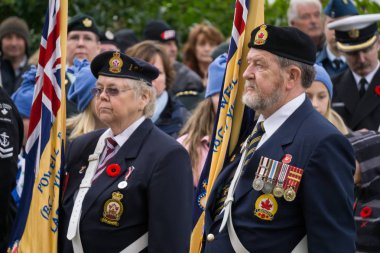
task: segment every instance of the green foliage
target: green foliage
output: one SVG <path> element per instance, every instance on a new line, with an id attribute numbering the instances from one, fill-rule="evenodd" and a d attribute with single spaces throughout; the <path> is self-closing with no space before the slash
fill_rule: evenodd
<path id="1" fill-rule="evenodd" d="M 234 11 L 235 1 L 231 0 L 142 0 L 109 0 L 105 1 L 101 0 L 77 0 L 69 1 L 69 15 L 72 16 L 78 13 L 85 13 L 94 17 L 98 25 L 102 30 L 107 29 L 114 31 L 123 28 L 129 28 L 134 30 L 138 36 L 141 36 L 144 27 L 147 21 L 154 19 L 163 19 L 176 29 L 181 43 L 186 41 L 188 31 L 193 24 L 201 22 L 209 22 L 219 28 L 226 37 L 230 36 Z M 47 8 L 48 0 L 0 0 L 0 21 L 11 15 L 15 15 L 24 18 L 28 23 L 31 30 L 32 38 L 32 51 L 39 47 L 40 33 L 43 25 L 45 12 Z M 265 22 L 270 24 L 286 26 L 287 22 L 286 12 L 288 7 L 289 0 L 265 0 Z M 380 5 L 372 0 L 355 0 L 360 13 L 380 13 Z M 324 7 L 329 0 L 322 0 Z"/>

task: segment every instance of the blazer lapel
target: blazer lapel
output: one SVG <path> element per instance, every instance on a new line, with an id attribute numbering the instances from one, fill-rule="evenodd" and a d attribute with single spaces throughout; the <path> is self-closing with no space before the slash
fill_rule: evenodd
<path id="1" fill-rule="evenodd" d="M 345 106 L 350 113 L 351 114 L 353 114 L 358 103 L 360 98 L 359 95 L 355 80 L 351 71 L 347 70 L 341 80 L 339 86 L 336 86 L 337 94 L 339 94 L 339 98 L 344 102 Z"/>
<path id="2" fill-rule="evenodd" d="M 352 128 L 355 128 L 360 121 L 366 117 L 379 105 L 380 105 L 380 100 L 378 96 L 375 91 L 375 87 L 379 85 L 380 85 L 380 70 L 378 70 L 375 75 L 370 85 L 369 86 L 367 91 L 359 102 L 356 108 L 352 118 L 349 124 Z"/>
<path id="3" fill-rule="evenodd" d="M 114 163 L 119 164 L 121 168 L 121 172 L 118 176 L 114 177 L 108 176 L 106 172 L 103 172 L 96 180 L 87 193 L 82 206 L 82 213 L 81 220 L 85 215 L 91 208 L 95 201 L 101 194 L 103 192 L 114 183 L 120 181 L 120 178 L 124 176 L 128 168 L 131 164 L 131 160 L 136 158 L 144 142 L 146 137 L 153 127 L 153 123 L 149 120 L 145 120 L 135 131 L 127 141 L 123 145 L 119 150 L 115 156 L 110 159 L 110 164 Z"/>
<path id="4" fill-rule="evenodd" d="M 280 160 L 284 156 L 285 152 L 284 150 L 286 146 L 292 143 L 300 124 L 304 121 L 306 115 L 310 113 L 314 110 L 309 100 L 308 101 L 307 97 L 303 103 L 276 131 L 255 153 L 248 164 L 246 169 L 243 173 L 238 183 L 234 196 L 234 201 L 237 202 L 244 196 L 253 189 L 252 185 L 261 156 L 265 156 L 271 159 Z"/>

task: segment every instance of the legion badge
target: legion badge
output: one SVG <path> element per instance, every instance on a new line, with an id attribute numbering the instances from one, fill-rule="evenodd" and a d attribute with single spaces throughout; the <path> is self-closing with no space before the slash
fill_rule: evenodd
<path id="1" fill-rule="evenodd" d="M 92 25 L 92 20 L 88 19 L 90 18 L 85 18 L 82 22 L 82 24 L 86 27 L 91 27 Z"/>
<path id="2" fill-rule="evenodd" d="M 269 221 L 273 220 L 274 216 L 276 213 L 278 208 L 278 204 L 276 200 L 273 196 L 272 194 L 263 194 L 257 199 L 255 204 L 254 215 L 263 220 L 267 220 Z"/>
<path id="3" fill-rule="evenodd" d="M 113 73 L 120 73 L 121 71 L 122 65 L 123 67 L 123 62 L 121 58 L 120 57 L 120 52 L 115 52 L 114 51 L 113 56 L 109 61 L 109 71 Z"/>
<path id="4" fill-rule="evenodd" d="M 101 222 L 107 223 L 107 224 L 115 226 L 119 226 L 118 222 L 123 212 L 123 205 L 121 201 L 119 201 L 123 198 L 123 194 L 119 192 L 113 192 L 112 195 L 112 199 L 107 200 L 104 205 L 103 216 L 101 219 Z"/>
<path id="5" fill-rule="evenodd" d="M 266 40 L 268 36 L 268 32 L 266 30 L 266 25 L 261 25 L 259 30 L 256 34 L 255 36 L 254 43 L 256 45 L 261 45 L 265 44 Z"/>

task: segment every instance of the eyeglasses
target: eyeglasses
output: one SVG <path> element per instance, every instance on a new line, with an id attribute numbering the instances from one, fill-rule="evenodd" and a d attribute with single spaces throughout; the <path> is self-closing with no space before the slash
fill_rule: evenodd
<path id="1" fill-rule="evenodd" d="M 99 97 L 103 92 L 104 91 L 107 96 L 114 97 L 119 95 L 121 93 L 119 92 L 123 92 L 134 89 L 132 88 L 120 89 L 113 87 L 101 88 L 95 87 L 91 89 L 92 96 L 93 95 Z"/>

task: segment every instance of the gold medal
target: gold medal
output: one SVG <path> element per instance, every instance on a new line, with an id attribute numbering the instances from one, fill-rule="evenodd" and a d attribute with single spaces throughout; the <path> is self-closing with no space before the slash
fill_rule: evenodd
<path id="1" fill-rule="evenodd" d="M 280 198 L 284 195 L 284 189 L 282 187 L 278 186 L 276 186 L 275 188 L 274 186 L 273 194 L 275 197 Z"/>
<path id="2" fill-rule="evenodd" d="M 284 193 L 284 197 L 286 201 L 290 201 L 289 202 L 294 200 L 296 196 L 296 193 L 293 188 L 289 187 L 291 188 L 287 188 Z"/>

